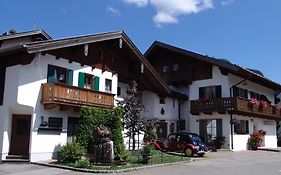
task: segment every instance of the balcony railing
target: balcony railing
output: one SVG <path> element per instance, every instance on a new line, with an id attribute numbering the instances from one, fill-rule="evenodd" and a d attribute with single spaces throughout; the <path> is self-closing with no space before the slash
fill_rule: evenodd
<path id="1" fill-rule="evenodd" d="M 68 84 L 50 83 L 44 83 L 46 84 L 42 84 L 42 98 L 41 103 L 44 105 L 45 109 L 52 108 L 57 106 L 76 107 L 88 106 L 99 107 L 110 108 L 114 106 L 114 94 L 99 92 L 91 90 L 67 85 Z"/>
<path id="2" fill-rule="evenodd" d="M 267 106 L 264 106 L 260 104 L 259 105 L 251 103 L 251 101 L 247 99 L 238 97 L 233 97 L 235 98 L 223 98 L 208 100 L 195 100 L 191 101 L 191 113 L 194 114 L 199 114 L 200 112 L 207 113 L 211 113 L 217 111 L 215 112 L 224 113 L 228 112 L 230 113 L 244 115 L 255 117 L 271 118 L 281 120 L 281 113 L 280 109 L 268 104 Z"/>

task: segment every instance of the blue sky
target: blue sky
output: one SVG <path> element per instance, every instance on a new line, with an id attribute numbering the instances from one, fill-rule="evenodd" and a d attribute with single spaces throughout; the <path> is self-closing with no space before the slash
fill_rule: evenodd
<path id="1" fill-rule="evenodd" d="M 266 1 L 262 0 L 82 0 L 51 0 L 45 1 L 31 0 L 27 1 L 17 0 L 12 1 L 4 0 L 1 3 L 0 20 L 0 32 L 2 33 L 12 28 L 19 32 L 28 30 L 39 29 L 43 29 L 55 39 L 80 35 L 98 33 L 119 30 L 124 30 L 141 51 L 144 53 L 154 40 L 160 41 L 205 55 L 213 56 L 217 58 L 227 58 L 232 62 L 246 67 L 259 69 L 269 78 L 281 83 L 281 71 L 280 67 L 281 59 L 281 0 L 275 0 Z"/>

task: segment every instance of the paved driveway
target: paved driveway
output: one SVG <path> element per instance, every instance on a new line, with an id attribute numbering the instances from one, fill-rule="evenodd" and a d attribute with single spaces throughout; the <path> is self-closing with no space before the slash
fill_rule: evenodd
<path id="1" fill-rule="evenodd" d="M 199 175 L 233 175 L 242 174 L 250 175 L 248 174 L 259 175 L 281 175 L 281 153 L 261 151 L 244 151 L 242 152 L 225 152 L 209 153 L 205 159 L 195 159 L 195 161 L 190 163 L 173 165 L 162 167 L 148 168 L 141 170 L 131 172 L 121 173 L 115 173 L 113 174 L 136 175 L 192 175 L 190 174 Z M 0 175 L 56 175 L 60 174 L 65 175 L 88 174 L 90 173 L 83 173 L 40 166 L 28 164 L 0 164 Z"/>

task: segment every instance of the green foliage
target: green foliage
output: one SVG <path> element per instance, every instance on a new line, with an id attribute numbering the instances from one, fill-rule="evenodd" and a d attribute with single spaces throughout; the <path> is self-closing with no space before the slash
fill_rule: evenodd
<path id="1" fill-rule="evenodd" d="M 132 149 L 135 150 L 135 145 L 136 141 L 135 136 L 145 131 L 145 122 L 143 118 L 142 119 L 141 114 L 143 111 L 144 107 L 142 104 L 142 100 L 138 95 L 136 87 L 137 85 L 135 81 L 133 81 L 128 86 L 126 91 L 127 95 L 123 100 L 118 102 L 118 106 L 122 108 L 123 110 L 123 120 L 126 131 L 125 136 L 131 138 L 132 138 L 132 142 L 133 146 Z"/>
<path id="2" fill-rule="evenodd" d="M 99 108 L 87 107 L 83 107 L 80 112 L 80 119 L 78 124 L 77 133 L 77 142 L 78 142 L 83 146 L 88 149 L 91 144 L 95 139 L 95 135 L 93 135 L 93 129 L 100 125 L 103 125 L 107 127 L 110 131 L 112 135 L 112 139 L 114 146 L 114 152 L 120 155 L 124 152 L 125 148 L 123 142 L 122 129 L 123 131 L 122 118 L 122 112 L 123 112 L 121 108 L 107 109 Z"/>
<path id="3" fill-rule="evenodd" d="M 124 150 L 120 157 L 121 157 L 122 160 L 127 161 L 131 160 L 132 155 L 130 151 L 126 150 Z"/>
<path id="4" fill-rule="evenodd" d="M 91 163 L 87 160 L 77 160 L 74 164 L 73 166 L 77 168 L 90 168 L 91 167 Z"/>
<path id="5" fill-rule="evenodd" d="M 144 138 L 144 142 L 147 143 L 149 142 L 157 139 L 157 133 L 153 130 L 149 130 L 145 132 Z"/>
<path id="6" fill-rule="evenodd" d="M 58 150 L 60 159 L 61 162 L 66 163 L 73 163 L 79 160 L 81 160 L 81 158 L 85 153 L 85 148 L 78 143 L 74 142 L 72 143 L 68 143 L 68 144 L 63 146 Z"/>
<path id="7" fill-rule="evenodd" d="M 151 155 L 152 151 L 153 149 L 154 151 L 154 146 L 152 145 L 145 145 L 140 151 L 142 155 Z"/>

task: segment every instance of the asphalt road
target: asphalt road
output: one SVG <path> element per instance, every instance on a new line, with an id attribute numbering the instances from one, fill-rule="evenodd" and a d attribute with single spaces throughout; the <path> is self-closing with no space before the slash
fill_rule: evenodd
<path id="1" fill-rule="evenodd" d="M 195 161 L 189 163 L 173 165 L 166 166 L 162 167 L 148 168 L 140 170 L 130 172 L 122 173 L 112 173 L 115 175 L 158 175 L 239 175 L 281 175 L 281 152 L 253 151 L 244 151 L 242 152 L 226 152 L 208 153 L 207 157 L 203 159 L 195 158 Z M 76 172 L 54 168 L 51 168 L 29 164 L 0 164 L 0 175 L 86 175 L 91 173 L 84 173 Z"/>

